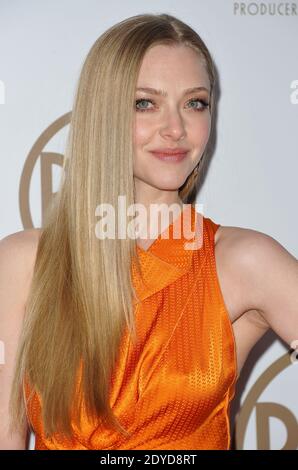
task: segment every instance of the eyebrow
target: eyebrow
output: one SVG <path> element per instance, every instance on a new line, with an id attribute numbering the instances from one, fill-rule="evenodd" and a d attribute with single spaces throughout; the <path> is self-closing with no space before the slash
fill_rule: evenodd
<path id="1" fill-rule="evenodd" d="M 135 90 L 149 93 L 155 95 L 159 95 L 165 97 L 169 96 L 168 95 L 164 90 L 161 90 L 148 87 L 140 87 Z M 201 87 L 194 87 L 184 90 L 184 95 L 200 91 L 207 91 L 209 94 L 209 90 L 205 87 L 199 86 Z"/>

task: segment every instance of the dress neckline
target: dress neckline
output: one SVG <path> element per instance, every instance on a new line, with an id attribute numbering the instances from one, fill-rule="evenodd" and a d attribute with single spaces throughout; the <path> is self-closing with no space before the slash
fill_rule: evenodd
<path id="1" fill-rule="evenodd" d="M 146 251 L 137 245 L 137 255 L 140 261 L 141 275 L 139 275 L 134 259 L 132 266 L 132 277 L 134 286 L 139 299 L 143 300 L 172 283 L 191 269 L 193 257 L 193 253 L 203 247 L 204 233 L 203 229 L 204 223 L 204 219 L 203 215 L 196 211 L 192 205 L 185 205 L 185 207 L 166 229 L 162 231 L 149 247 Z M 186 234 L 184 229 L 186 224 Z"/>
<path id="2" fill-rule="evenodd" d="M 193 231 L 193 219 L 196 213 L 195 208 L 191 205 L 184 204 L 182 209 L 179 213 L 167 227 L 159 233 L 157 237 L 153 241 L 147 249 L 142 248 L 141 246 L 137 245 L 137 251 L 144 253 L 149 253 L 155 250 L 155 246 L 162 240 L 172 239 L 174 225 L 177 226 L 177 224 L 182 222 L 184 217 L 187 217 L 189 209 L 190 210 L 191 222 L 191 226 Z M 183 231 L 182 234 L 183 242 L 188 241 L 183 235 Z M 166 236 L 167 232 L 169 232 L 167 238 Z"/>

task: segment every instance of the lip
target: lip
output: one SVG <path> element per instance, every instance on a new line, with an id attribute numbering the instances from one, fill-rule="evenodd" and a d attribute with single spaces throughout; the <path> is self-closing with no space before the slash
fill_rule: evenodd
<path id="1" fill-rule="evenodd" d="M 178 154 L 186 153 L 190 150 L 186 148 L 179 148 L 175 147 L 177 148 L 158 148 L 151 151 L 151 152 L 161 154 L 171 154 L 169 155 Z"/>
<path id="2" fill-rule="evenodd" d="M 180 149 L 182 148 L 176 149 L 165 148 L 161 149 L 157 149 L 149 152 L 153 154 L 153 156 L 154 156 L 160 160 L 168 162 L 179 162 L 183 160 L 187 155 L 189 151 L 188 149 Z"/>

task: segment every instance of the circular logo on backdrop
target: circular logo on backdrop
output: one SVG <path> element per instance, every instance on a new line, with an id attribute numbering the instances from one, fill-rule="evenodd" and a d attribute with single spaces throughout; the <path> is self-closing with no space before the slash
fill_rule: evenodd
<path id="1" fill-rule="evenodd" d="M 251 414 L 255 410 L 256 422 L 256 448 L 259 450 L 270 450 L 270 418 L 276 418 L 282 422 L 286 430 L 286 440 L 284 445 L 281 450 L 295 450 L 298 446 L 298 429 L 297 418 L 294 413 L 290 409 L 283 405 L 275 402 L 258 402 L 259 398 L 268 385 L 284 370 L 289 366 L 297 363 L 297 359 L 293 360 L 294 354 L 296 358 L 297 350 L 291 353 L 287 353 L 281 357 L 276 361 L 266 370 L 263 373 L 254 384 L 242 405 L 235 424 L 236 440 L 236 449 L 243 449 L 244 445 L 244 440 L 246 431 Z"/>
<path id="2" fill-rule="evenodd" d="M 34 227 L 30 204 L 30 185 L 33 172 L 38 161 L 40 164 L 40 188 L 41 210 L 41 225 L 43 225 L 43 215 L 54 194 L 53 189 L 53 169 L 54 165 L 58 165 L 62 168 L 64 157 L 62 154 L 56 152 L 43 150 L 60 130 L 70 123 L 71 112 L 65 114 L 52 123 L 40 136 L 34 144 L 30 151 L 25 163 L 20 180 L 19 195 L 19 204 L 22 223 L 25 229 Z"/>

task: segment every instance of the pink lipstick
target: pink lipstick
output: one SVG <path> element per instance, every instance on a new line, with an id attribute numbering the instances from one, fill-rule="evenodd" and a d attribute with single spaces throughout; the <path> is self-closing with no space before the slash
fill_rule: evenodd
<path id="1" fill-rule="evenodd" d="M 188 149 L 178 148 L 174 149 L 168 148 L 159 148 L 161 149 L 156 149 L 151 151 L 150 153 L 151 153 L 157 158 L 163 161 L 168 162 L 179 162 L 183 160 L 187 155 L 188 153 Z"/>

